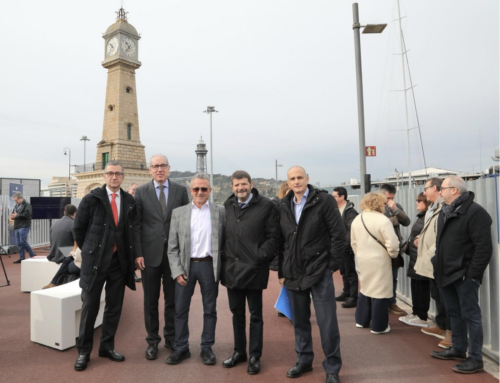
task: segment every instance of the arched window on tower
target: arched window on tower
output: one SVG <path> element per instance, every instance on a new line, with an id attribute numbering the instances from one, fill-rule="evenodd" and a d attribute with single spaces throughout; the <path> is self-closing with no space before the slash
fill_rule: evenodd
<path id="1" fill-rule="evenodd" d="M 131 140 L 132 126 L 133 125 L 129 123 L 128 125 L 127 123 L 127 139 L 130 140 Z"/>
<path id="2" fill-rule="evenodd" d="M 126 92 L 128 93 L 132 93 L 132 88 L 130 87 L 126 87 Z"/>

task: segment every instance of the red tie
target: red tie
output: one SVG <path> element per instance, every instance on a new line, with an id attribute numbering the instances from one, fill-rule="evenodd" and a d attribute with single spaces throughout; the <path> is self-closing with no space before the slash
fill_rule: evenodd
<path id="1" fill-rule="evenodd" d="M 118 226 L 118 211 L 116 201 L 116 193 L 112 193 L 112 196 L 111 207 L 114 219 L 115 225 L 116 226 Z M 113 253 L 117 251 L 117 248 L 116 243 L 114 246 Z"/>

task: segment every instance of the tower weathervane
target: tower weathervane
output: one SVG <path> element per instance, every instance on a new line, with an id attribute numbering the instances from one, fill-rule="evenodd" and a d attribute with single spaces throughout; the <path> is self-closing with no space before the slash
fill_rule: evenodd
<path id="1" fill-rule="evenodd" d="M 122 20 L 127 21 L 127 16 L 128 12 L 125 11 L 123 7 L 123 2 L 122 0 L 122 5 L 120 9 L 116 12 L 117 16 L 117 20 Z"/>

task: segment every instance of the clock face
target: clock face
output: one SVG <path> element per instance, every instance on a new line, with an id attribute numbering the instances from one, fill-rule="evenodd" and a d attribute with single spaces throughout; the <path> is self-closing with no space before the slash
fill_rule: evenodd
<path id="1" fill-rule="evenodd" d="M 131 57 L 135 56 L 136 52 L 136 47 L 134 41 L 127 37 L 121 41 L 121 47 L 122 51 L 126 56 Z"/>
<path id="2" fill-rule="evenodd" d="M 118 39 L 115 37 L 114 37 L 108 41 L 106 52 L 108 56 L 113 56 L 117 53 L 118 49 Z"/>

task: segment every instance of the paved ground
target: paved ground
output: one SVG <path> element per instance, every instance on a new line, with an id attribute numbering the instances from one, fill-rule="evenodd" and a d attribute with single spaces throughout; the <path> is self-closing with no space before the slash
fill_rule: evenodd
<path id="1" fill-rule="evenodd" d="M 139 282 L 136 293 L 127 289 L 123 312 L 116 340 L 116 349 L 127 357 L 125 363 L 115 363 L 97 356 L 97 347 L 93 351 L 88 369 L 83 372 L 75 372 L 72 368 L 77 355 L 75 347 L 63 352 L 30 342 L 30 294 L 20 292 L 20 265 L 11 263 L 18 257 L 14 255 L 12 259 L 2 256 L 12 286 L 0 288 L 0 382 L 12 383 L 21 382 L 102 382 L 106 381 L 133 382 L 242 382 L 292 382 L 285 376 L 286 372 L 295 362 L 293 330 L 291 323 L 285 318 L 278 318 L 273 305 L 280 291 L 276 275 L 272 273 L 268 289 L 264 293 L 264 310 L 265 332 L 261 374 L 254 376 L 247 375 L 245 364 L 231 369 L 221 367 L 222 360 L 231 355 L 233 350 L 231 314 L 228 308 L 226 289 L 221 286 L 218 301 L 218 322 L 214 351 L 218 359 L 217 366 L 207 366 L 202 364 L 199 356 L 202 314 L 199 288 L 195 293 L 190 314 L 191 344 L 192 357 L 176 367 L 163 363 L 171 351 L 161 347 L 159 359 L 150 362 L 143 357 L 146 347 L 142 307 L 142 287 Z M 430 357 L 430 351 L 437 349 L 438 339 L 421 334 L 420 329 L 407 326 L 398 321 L 397 316 L 390 314 L 391 333 L 379 336 L 373 335 L 366 329 L 356 329 L 354 321 L 354 309 L 342 309 L 338 304 L 338 319 L 340 328 L 343 365 L 340 375 L 342 383 L 357 382 L 423 382 L 427 383 L 498 382 L 498 365 L 492 364 L 496 377 L 486 372 L 469 376 L 454 373 L 451 368 L 457 362 L 436 360 Z M 312 372 L 300 377 L 297 382 L 323 382 L 325 378 L 321 363 L 323 359 L 318 328 L 313 325 L 315 359 Z M 339 288 L 342 280 L 335 274 L 335 287 Z M 94 339 L 97 346 L 100 332 L 97 328 Z M 4 284 L 4 277 L 0 269 L 0 284 Z M 45 253 L 38 248 L 37 254 Z"/>

